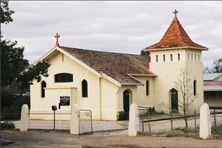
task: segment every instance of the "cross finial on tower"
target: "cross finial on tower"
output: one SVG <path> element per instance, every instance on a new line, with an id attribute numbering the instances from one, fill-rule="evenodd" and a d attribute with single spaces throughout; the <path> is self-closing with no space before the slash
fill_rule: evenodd
<path id="1" fill-rule="evenodd" d="M 59 39 L 60 35 L 59 36 L 57 32 L 55 37 L 56 39 L 56 46 L 59 46 L 58 41 L 58 37 Z"/>
<path id="2" fill-rule="evenodd" d="M 175 8 L 175 11 L 172 13 L 175 13 L 175 18 L 178 12 Z"/>

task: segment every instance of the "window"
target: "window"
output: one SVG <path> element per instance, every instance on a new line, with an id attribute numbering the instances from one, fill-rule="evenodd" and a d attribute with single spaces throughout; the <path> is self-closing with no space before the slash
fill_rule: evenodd
<path id="1" fill-rule="evenodd" d="M 64 61 L 64 54 L 62 52 L 62 61 Z"/>
<path id="2" fill-rule="evenodd" d="M 196 80 L 194 80 L 193 85 L 193 90 L 194 88 L 193 92 L 194 90 L 194 96 L 196 96 Z"/>
<path id="3" fill-rule="evenodd" d="M 198 55 L 198 62 L 200 62 L 200 55 Z"/>
<path id="4" fill-rule="evenodd" d="M 149 94 L 149 81 L 147 79 L 146 84 L 146 96 L 150 95 Z"/>
<path id="5" fill-rule="evenodd" d="M 73 74 L 65 73 L 59 73 L 61 74 L 56 74 L 55 77 L 55 82 L 73 82 Z"/>
<path id="6" fill-rule="evenodd" d="M 193 54 L 191 54 L 191 61 L 193 61 Z"/>
<path id="7" fill-rule="evenodd" d="M 165 62 L 165 55 L 163 55 L 163 62 Z"/>
<path id="8" fill-rule="evenodd" d="M 189 52 L 188 54 L 188 62 L 189 60 Z"/>
<path id="9" fill-rule="evenodd" d="M 178 54 L 178 61 L 180 61 L 180 54 Z"/>
<path id="10" fill-rule="evenodd" d="M 196 60 L 196 53 L 195 55 L 195 62 Z"/>
<path id="11" fill-rule="evenodd" d="M 158 62 L 158 55 L 156 55 L 156 62 Z"/>
<path id="12" fill-rule="evenodd" d="M 45 94 L 46 82 L 44 81 L 42 81 L 41 86 L 41 97 L 44 98 L 45 98 Z"/>
<path id="13" fill-rule="evenodd" d="M 82 83 L 82 97 L 88 97 L 88 86 L 86 85 L 88 85 L 86 80 L 83 80 Z"/>
<path id="14" fill-rule="evenodd" d="M 173 56 L 174 55 L 170 54 L 170 60 L 173 61 Z"/>

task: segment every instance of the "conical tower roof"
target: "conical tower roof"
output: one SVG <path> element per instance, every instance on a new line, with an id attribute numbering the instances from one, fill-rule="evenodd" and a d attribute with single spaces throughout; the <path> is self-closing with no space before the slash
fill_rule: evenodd
<path id="1" fill-rule="evenodd" d="M 188 35 L 180 23 L 176 16 L 178 12 L 176 9 L 173 13 L 175 13 L 175 16 L 172 22 L 165 33 L 161 40 L 157 43 L 146 48 L 145 50 L 154 49 L 168 48 L 183 47 L 189 47 L 198 48 L 202 50 L 208 50 L 208 48 L 200 45 L 196 43 L 193 42 Z"/>

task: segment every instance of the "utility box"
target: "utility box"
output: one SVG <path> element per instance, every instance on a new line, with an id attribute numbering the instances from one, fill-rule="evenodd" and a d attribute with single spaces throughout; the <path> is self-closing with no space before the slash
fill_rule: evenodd
<path id="1" fill-rule="evenodd" d="M 57 110 L 57 106 L 55 105 L 53 105 L 52 108 L 52 110 L 55 110 L 53 111 Z"/>

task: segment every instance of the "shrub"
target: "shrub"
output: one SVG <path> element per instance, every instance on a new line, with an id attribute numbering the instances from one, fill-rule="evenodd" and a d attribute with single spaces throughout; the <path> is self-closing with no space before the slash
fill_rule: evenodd
<path id="1" fill-rule="evenodd" d="M 9 121 L 4 121 L 6 122 L 1 123 L 1 128 L 2 130 L 7 129 L 15 129 L 15 124 Z"/>
<path id="2" fill-rule="evenodd" d="M 124 111 L 119 111 L 118 114 L 117 119 L 120 120 L 128 120 L 129 118 L 129 113 L 128 113 Z"/>
<path id="3" fill-rule="evenodd" d="M 26 105 L 30 106 L 30 97 L 23 97 L 15 99 L 14 100 L 13 104 L 9 107 L 5 108 L 2 112 L 3 114 L 6 113 L 21 113 L 21 109 L 23 104 L 28 104 Z M 3 118 L 5 119 L 20 119 L 20 114 L 19 116 L 17 115 L 8 115 Z"/>

